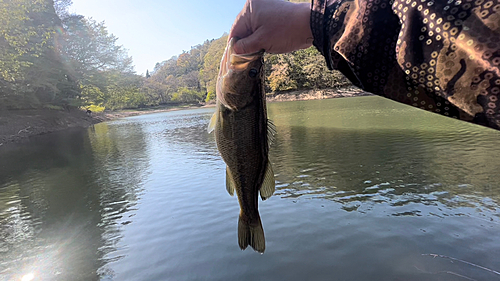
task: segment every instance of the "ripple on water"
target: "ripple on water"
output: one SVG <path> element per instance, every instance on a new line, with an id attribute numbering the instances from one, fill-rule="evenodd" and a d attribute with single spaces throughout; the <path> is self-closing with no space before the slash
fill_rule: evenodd
<path id="1" fill-rule="evenodd" d="M 84 134 L 49 136 L 44 144 L 30 143 L 31 149 L 9 155 L 9 164 L 0 154 L 0 165 L 10 171 L 0 190 L 0 279 L 19 280 L 18 275 L 32 273 L 44 280 L 245 280 L 329 280 L 333 278 L 340 280 L 427 280 L 456 279 L 452 272 L 478 280 L 492 280 L 495 275 L 443 259 L 433 258 L 421 254 L 437 253 L 473 262 L 489 268 L 499 267 L 498 233 L 500 229 L 498 171 L 498 134 L 429 117 L 406 108 L 387 109 L 383 99 L 362 99 L 270 104 L 269 112 L 279 131 L 271 152 L 277 188 L 275 196 L 263 202 L 259 200 L 259 208 L 265 231 L 267 247 L 265 255 L 258 255 L 249 250 L 241 252 L 237 244 L 238 200 L 227 194 L 224 185 L 225 166 L 217 152 L 212 135 L 205 133 L 211 110 L 203 110 L 146 115 L 98 125 Z"/>
<path id="2" fill-rule="evenodd" d="M 499 208 L 500 198 L 497 181 L 494 176 L 499 165 L 498 137 L 496 132 L 460 122 L 451 123 L 441 130 L 435 130 L 431 127 L 414 130 L 359 130 L 319 127 L 282 127 L 279 122 L 275 122 L 278 128 L 277 143 L 273 148 L 271 159 L 274 163 L 277 182 L 277 194 L 283 198 L 321 198 L 338 202 L 343 209 L 351 211 L 371 208 L 375 204 L 382 204 L 395 208 L 394 214 L 419 215 L 429 213 L 425 208 L 439 206 L 443 210 L 441 215 L 454 213 L 450 210 L 458 208 L 484 209 L 491 210 L 489 217 L 497 218 L 493 211 Z M 418 210 L 404 211 L 396 210 L 412 204 L 418 204 Z M 398 120 L 394 119 L 393 126 L 397 127 Z M 493 199 L 484 201 L 484 197 Z"/>

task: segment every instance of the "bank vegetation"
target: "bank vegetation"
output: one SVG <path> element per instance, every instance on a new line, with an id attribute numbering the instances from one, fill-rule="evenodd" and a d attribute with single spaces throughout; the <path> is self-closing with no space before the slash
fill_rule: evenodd
<path id="1" fill-rule="evenodd" d="M 216 39 L 210 39 L 185 51 L 178 55 L 157 63 L 154 68 L 143 76 L 135 73 L 132 59 L 123 46 L 117 44 L 117 37 L 109 33 L 104 23 L 80 15 L 68 13 L 72 0 L 10 0 L 0 2 L 0 110 L 27 109 L 50 109 L 69 110 L 73 108 L 91 109 L 93 111 L 145 108 L 187 103 L 209 103 L 215 99 L 215 86 L 220 62 L 227 40 L 226 34 Z M 273 55 L 265 54 L 266 91 L 273 96 L 301 91 L 313 91 L 351 85 L 340 73 L 328 70 L 321 55 L 313 47 L 288 54 Z"/>

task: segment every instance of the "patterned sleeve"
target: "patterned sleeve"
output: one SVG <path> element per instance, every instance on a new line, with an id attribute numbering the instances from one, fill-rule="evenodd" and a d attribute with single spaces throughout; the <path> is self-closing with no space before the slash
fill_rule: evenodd
<path id="1" fill-rule="evenodd" d="M 312 0 L 311 27 L 314 38 L 314 44 L 325 57 L 329 69 L 339 69 L 356 85 L 369 92 L 403 103 L 451 117 L 498 129 L 500 128 L 500 0 L 494 0 L 354 0 Z"/>

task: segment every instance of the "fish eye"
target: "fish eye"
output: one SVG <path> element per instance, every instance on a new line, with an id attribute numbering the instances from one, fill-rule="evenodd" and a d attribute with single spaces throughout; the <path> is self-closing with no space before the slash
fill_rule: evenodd
<path id="1" fill-rule="evenodd" d="M 251 70 L 250 68 L 249 75 L 251 78 L 255 78 L 257 76 L 258 72 L 258 70 L 254 68 L 252 68 Z"/>

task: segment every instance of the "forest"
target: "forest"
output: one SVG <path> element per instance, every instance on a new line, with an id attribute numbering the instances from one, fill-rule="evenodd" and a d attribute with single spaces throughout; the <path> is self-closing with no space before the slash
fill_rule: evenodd
<path id="1" fill-rule="evenodd" d="M 124 46 L 118 45 L 118 38 L 108 31 L 104 22 L 99 22 L 81 15 L 70 13 L 71 0 L 10 0 L 0 2 L 0 110 L 41 108 L 54 109 L 85 108 L 95 111 L 141 108 L 184 103 L 206 103 L 215 99 L 215 86 L 220 62 L 227 40 L 227 33 L 216 39 L 207 40 L 178 55 L 164 61 L 156 63 L 155 67 L 144 76 L 135 73 L 132 57 L 128 55 Z M 350 85 L 349 81 L 337 72 L 328 70 L 323 57 L 315 48 L 311 48 L 281 55 L 265 54 L 266 79 L 265 84 L 267 93 L 283 93 L 307 89 L 322 89 Z"/>

